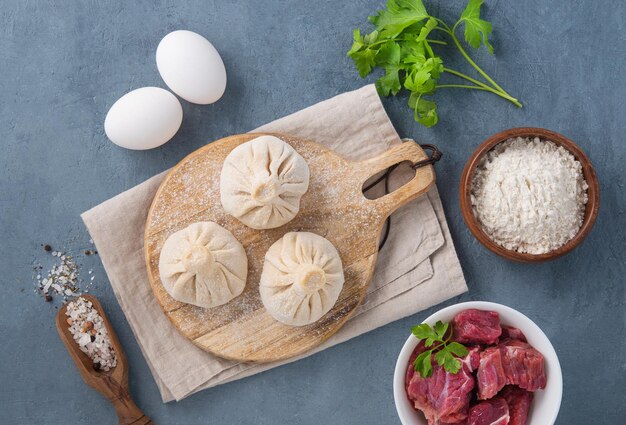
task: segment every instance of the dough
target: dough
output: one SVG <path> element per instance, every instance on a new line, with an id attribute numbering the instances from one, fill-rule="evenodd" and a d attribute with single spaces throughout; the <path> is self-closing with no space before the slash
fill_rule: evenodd
<path id="1" fill-rule="evenodd" d="M 305 232 L 290 232 L 273 244 L 265 255 L 265 260 L 260 282 L 260 292 L 262 301 L 267 311 L 277 320 L 288 325 L 303 326 L 317 321 L 334 306 L 342 289 L 344 281 L 343 266 L 337 250 L 328 240 L 316 234 Z"/>
<path id="2" fill-rule="evenodd" d="M 306 162 L 291 146 L 274 136 L 261 136 L 235 147 L 225 159 L 220 178 L 220 192 L 221 202 L 225 211 L 249 227 L 256 229 L 270 229 L 284 225 L 295 217 L 299 210 L 301 196 L 307 191 L 309 182 L 309 169 Z"/>
<path id="3" fill-rule="evenodd" d="M 176 300 L 206 308 L 210 308 L 224 304 L 241 294 L 246 284 L 247 272 L 247 257 L 243 247 L 229 231 L 213 222 L 198 222 L 190 225 L 184 229 L 170 235 L 165 242 L 160 253 L 159 265 L 160 277 L 163 284 L 168 293 Z"/>

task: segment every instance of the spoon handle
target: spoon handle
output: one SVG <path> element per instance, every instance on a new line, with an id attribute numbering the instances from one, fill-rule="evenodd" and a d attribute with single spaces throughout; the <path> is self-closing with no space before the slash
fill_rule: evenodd
<path id="1" fill-rule="evenodd" d="M 147 425 L 153 423 L 134 402 L 131 396 L 126 383 L 121 383 L 112 376 L 103 377 L 104 388 L 98 390 L 114 405 L 119 421 L 119 425 Z"/>
<path id="2" fill-rule="evenodd" d="M 153 425 L 152 420 L 145 415 L 134 402 L 131 398 L 125 399 L 117 399 L 112 402 L 117 413 L 120 425 Z"/>

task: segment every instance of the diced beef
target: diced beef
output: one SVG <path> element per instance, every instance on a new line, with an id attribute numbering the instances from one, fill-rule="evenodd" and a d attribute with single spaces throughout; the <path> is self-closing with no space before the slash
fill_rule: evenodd
<path id="1" fill-rule="evenodd" d="M 475 384 L 475 379 L 465 364 L 458 373 L 454 374 L 447 372 L 432 359 L 433 368 L 432 375 L 423 379 L 419 373 L 414 373 L 409 383 L 407 390 L 408 397 L 413 403 L 415 408 L 423 412 L 430 425 L 437 425 L 445 423 L 458 423 L 463 421 L 467 418 L 470 400 Z"/>
<path id="2" fill-rule="evenodd" d="M 411 354 L 407 368 L 405 379 L 405 389 L 407 389 L 407 395 L 408 393 L 408 387 L 410 382 L 412 378 L 415 373 L 414 366 L 415 359 L 422 353 L 426 350 L 424 340 L 420 340 L 418 344 Z"/>
<path id="3" fill-rule="evenodd" d="M 452 321 L 454 336 L 454 340 L 464 344 L 483 344 L 488 345 L 496 343 L 502 331 L 500 324 L 499 315 L 497 312 L 472 309 L 467 309 L 457 314 Z"/>
<path id="4" fill-rule="evenodd" d="M 545 388 L 547 381 L 543 355 L 529 344 L 523 332 L 515 327 L 500 325 L 499 316 L 496 312 L 469 309 L 461 312 L 454 317 L 451 324 L 452 339 L 465 345 L 469 354 L 459 359 L 463 365 L 457 374 L 447 372 L 432 359 L 432 375 L 426 379 L 414 370 L 413 361 L 427 349 L 421 340 L 410 357 L 405 377 L 407 397 L 416 409 L 422 411 L 430 425 L 526 425 L 535 390 Z"/>
<path id="5" fill-rule="evenodd" d="M 468 355 L 463 359 L 461 360 L 463 364 L 467 366 L 469 372 L 473 372 L 478 369 L 480 362 L 480 356 L 481 348 L 482 347 L 478 346 L 467 347 L 468 351 Z"/>
<path id="6" fill-rule="evenodd" d="M 510 419 L 509 425 L 526 425 L 527 420 L 530 407 L 533 397 L 533 393 L 530 392 L 513 385 L 508 385 L 500 392 L 499 397 L 502 397 L 508 403 Z"/>
<path id="7" fill-rule="evenodd" d="M 507 382 L 502 360 L 502 351 L 497 347 L 490 347 L 480 353 L 480 362 L 477 373 L 478 399 L 483 400 L 489 399 L 495 396 L 504 386 Z"/>
<path id="8" fill-rule="evenodd" d="M 502 333 L 500 338 L 501 340 L 506 339 L 513 339 L 518 340 L 523 342 L 527 342 L 527 340 L 523 332 L 519 329 L 514 327 L 503 325 L 501 325 L 502 331 Z"/>
<path id="9" fill-rule="evenodd" d="M 469 415 L 468 425 L 506 425 L 510 423 L 509 408 L 507 402 L 501 398 L 496 398 L 481 402 L 471 407 Z"/>
<path id="10" fill-rule="evenodd" d="M 544 358 L 542 354 L 527 343 L 516 340 L 506 340 L 498 346 L 502 354 L 502 364 L 506 378 L 506 383 L 515 385 L 532 392 L 546 387 L 547 379 L 544 364 Z"/>

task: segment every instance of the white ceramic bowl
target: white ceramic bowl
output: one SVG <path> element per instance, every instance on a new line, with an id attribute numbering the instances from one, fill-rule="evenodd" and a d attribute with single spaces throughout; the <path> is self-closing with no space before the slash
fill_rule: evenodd
<path id="1" fill-rule="evenodd" d="M 463 310 L 472 308 L 499 312 L 501 323 L 518 328 L 525 334 L 529 343 L 544 355 L 547 377 L 547 384 L 545 389 L 534 392 L 534 399 L 531 406 L 527 425 L 553 425 L 558 415 L 561 402 L 563 385 L 560 364 L 554 348 L 547 337 L 535 323 L 523 314 L 509 307 L 496 303 L 476 301 L 456 304 L 443 309 L 428 317 L 424 322 L 433 325 L 439 320 L 446 322 L 450 322 L 456 314 Z M 410 356 L 417 345 L 419 340 L 411 334 L 405 343 L 400 353 L 395 367 L 393 388 L 396 408 L 401 421 L 403 425 L 428 425 L 422 413 L 415 410 L 408 399 L 405 389 L 405 375 Z"/>

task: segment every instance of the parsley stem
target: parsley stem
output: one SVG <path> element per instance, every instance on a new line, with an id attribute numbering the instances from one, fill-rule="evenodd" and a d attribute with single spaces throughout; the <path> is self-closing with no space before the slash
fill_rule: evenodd
<path id="1" fill-rule="evenodd" d="M 451 33 L 449 29 L 443 28 L 438 26 L 432 29 L 434 30 L 432 31 L 436 30 L 441 31 L 448 35 L 452 34 Z"/>
<path id="2" fill-rule="evenodd" d="M 450 34 L 455 44 L 461 53 L 464 57 L 486 80 L 493 85 L 493 87 L 502 92 L 506 93 L 504 89 L 497 84 L 492 78 L 475 63 L 467 53 L 460 43 L 458 39 L 452 31 Z"/>
<path id="3" fill-rule="evenodd" d="M 458 71 L 448 68 L 444 68 L 444 72 L 446 72 L 464 79 L 484 88 L 490 88 L 489 86 L 484 83 L 469 76 Z"/>
<path id="4" fill-rule="evenodd" d="M 464 19 L 459 19 L 452 28 L 451 31 L 453 33 L 455 33 L 457 26 L 462 22 L 463 22 Z"/>
<path id="5" fill-rule="evenodd" d="M 487 91 L 492 91 L 493 89 L 486 88 L 472 85 L 451 84 L 444 84 L 442 85 L 436 85 L 435 87 L 436 89 L 443 88 L 460 88 L 471 89 Z"/>
<path id="6" fill-rule="evenodd" d="M 442 341 L 441 343 L 429 349 L 429 351 L 433 352 L 443 346 L 445 346 L 446 342 Z"/>
<path id="7" fill-rule="evenodd" d="M 426 39 L 427 42 L 433 44 L 446 45 L 449 44 L 445 42 L 445 41 L 429 39 Z"/>
<path id="8" fill-rule="evenodd" d="M 390 40 L 397 41 L 415 41 L 412 39 L 402 38 L 398 38 L 396 39 L 385 39 L 372 43 L 368 45 L 370 47 L 389 42 Z M 444 41 L 440 40 L 426 39 L 425 41 L 429 43 L 443 45 L 448 45 L 448 43 Z"/>
<path id="9" fill-rule="evenodd" d="M 444 32 L 450 36 L 462 55 L 488 82 L 492 84 L 492 88 L 480 81 L 454 70 L 444 68 L 444 72 L 447 72 L 469 81 L 479 86 L 485 91 L 489 91 L 507 100 L 521 108 L 522 104 L 510 95 L 500 86 L 483 70 L 475 63 L 467 53 L 459 41 L 455 34 L 456 28 L 462 20 L 460 20 L 451 28 L 442 20 L 438 18 L 434 18 L 443 26 L 441 27 L 438 26 L 433 29 Z M 463 88 L 475 88 L 471 86 Z"/>
<path id="10" fill-rule="evenodd" d="M 441 19 L 434 17 L 432 17 L 444 27 L 442 28 L 437 27 L 434 29 L 439 29 L 444 31 L 448 33 L 451 33 L 452 31 L 450 27 L 446 24 L 446 22 Z"/>
<path id="11" fill-rule="evenodd" d="M 510 95 L 500 86 L 484 71 L 475 63 L 467 53 L 460 43 L 454 32 L 449 32 L 455 44 L 461 53 L 468 62 L 497 90 L 497 94 L 506 99 L 510 101 L 517 106 L 521 108 L 522 104 L 518 100 L 514 98 Z"/>
<path id="12" fill-rule="evenodd" d="M 446 72 L 464 79 L 469 81 L 475 84 L 483 90 L 491 92 L 509 101 L 517 106 L 521 108 L 522 104 L 516 99 L 511 96 L 503 90 L 497 90 L 485 84 L 478 80 L 459 72 L 448 68 L 444 68 L 444 72 Z M 475 89 L 475 86 L 466 86 L 465 88 L 470 88 Z M 455 85 L 446 85 L 450 87 Z"/>
<path id="13" fill-rule="evenodd" d="M 380 40 L 376 42 L 372 43 L 366 46 L 370 47 L 385 43 L 386 43 L 390 40 L 386 39 L 382 39 L 384 40 Z"/>
<path id="14" fill-rule="evenodd" d="M 506 94 L 487 86 L 486 87 L 473 85 L 449 84 L 444 84 L 442 85 L 438 85 L 435 87 L 436 89 L 441 88 L 460 88 L 478 90 L 487 91 L 497 95 L 513 103 L 517 106 L 521 107 L 521 104 L 515 99 Z"/>

